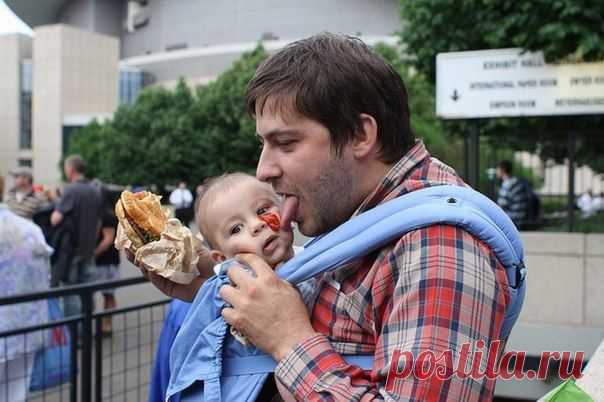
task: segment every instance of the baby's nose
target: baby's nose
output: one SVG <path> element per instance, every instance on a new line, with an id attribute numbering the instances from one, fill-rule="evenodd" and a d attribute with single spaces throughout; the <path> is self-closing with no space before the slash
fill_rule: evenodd
<path id="1" fill-rule="evenodd" d="M 266 224 L 263 220 L 259 219 L 257 219 L 253 226 L 253 234 L 256 235 L 260 233 L 266 228 Z"/>

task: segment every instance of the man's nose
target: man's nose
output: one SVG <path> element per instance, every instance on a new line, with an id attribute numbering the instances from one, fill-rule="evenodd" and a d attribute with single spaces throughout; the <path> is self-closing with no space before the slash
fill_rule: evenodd
<path id="1" fill-rule="evenodd" d="M 259 160 L 257 167 L 256 173 L 256 177 L 261 181 L 272 183 L 273 181 L 281 176 L 282 172 L 277 163 L 274 156 L 270 150 L 265 146 L 262 151 Z"/>

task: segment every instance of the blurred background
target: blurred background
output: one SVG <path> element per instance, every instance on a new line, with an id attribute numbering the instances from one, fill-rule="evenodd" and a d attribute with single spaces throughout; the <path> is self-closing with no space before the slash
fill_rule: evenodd
<path id="1" fill-rule="evenodd" d="M 525 350 L 531 358 L 526 367 L 535 368 L 534 358 L 543 350 L 583 351 L 590 357 L 604 336 L 604 125 L 603 114 L 573 116 L 442 120 L 435 113 L 436 53 L 513 47 L 542 52 L 546 61 L 553 64 L 604 62 L 604 15 L 601 1 L 560 0 L 552 2 L 467 0 L 418 2 L 406 0 L 209 1 L 197 0 L 0 0 L 0 178 L 5 196 L 15 185 L 16 171 L 27 171 L 36 192 L 54 192 L 65 184 L 61 165 L 68 155 L 79 154 L 87 161 L 87 175 L 103 187 L 110 205 L 123 189 L 149 189 L 164 195 L 164 203 L 182 181 L 193 195 L 206 177 L 237 169 L 254 173 L 259 154 L 254 122 L 244 111 L 244 88 L 259 64 L 273 52 L 295 40 L 324 31 L 358 36 L 394 65 L 408 87 L 413 127 L 433 155 L 457 169 L 471 185 L 497 201 L 502 181 L 496 170 L 500 160 L 510 161 L 515 176 L 525 179 L 538 202 L 537 211 L 521 226 L 529 270 L 527 301 L 507 347 L 511 350 Z M 64 384 L 59 393 L 32 394 L 31 400 L 68 400 L 102 380 L 98 400 L 145 400 L 155 344 L 166 307 L 166 299 L 148 284 L 127 284 L 117 290 L 120 307 L 155 304 L 124 312 L 117 321 L 113 338 L 101 340 L 105 346 L 99 376 L 83 388 L 80 369 L 79 385 Z M 498 381 L 496 397 L 535 400 L 560 382 L 554 371 L 546 380 Z M 137 269 L 122 261 L 122 277 L 140 277 Z"/>

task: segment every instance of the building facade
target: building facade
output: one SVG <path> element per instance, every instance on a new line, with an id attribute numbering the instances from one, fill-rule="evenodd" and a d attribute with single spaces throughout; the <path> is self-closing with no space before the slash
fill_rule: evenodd
<path id="1" fill-rule="evenodd" d="M 324 31 L 341 33 L 358 36 L 371 45 L 378 42 L 396 43 L 395 33 L 400 27 L 399 0 L 308 0 L 304 2 L 289 0 L 228 1 L 216 2 L 205 0 L 30 0 L 5 0 L 11 10 L 34 30 L 33 35 L 13 34 L 0 36 L 0 53 L 7 62 L 0 65 L 0 140 L 4 145 L 0 152 L 0 175 L 17 166 L 32 166 L 36 183 L 53 185 L 60 181 L 60 162 L 73 129 L 86 124 L 94 118 L 102 119 L 110 117 L 120 103 L 133 103 L 144 85 L 173 86 L 182 77 L 191 85 L 208 83 L 226 69 L 244 52 L 254 49 L 261 40 L 269 52 L 279 49 L 292 41 Z"/>

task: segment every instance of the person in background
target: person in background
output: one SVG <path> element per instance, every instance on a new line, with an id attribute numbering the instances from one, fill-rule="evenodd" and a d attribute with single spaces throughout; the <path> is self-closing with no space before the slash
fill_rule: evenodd
<path id="1" fill-rule="evenodd" d="M 521 228 L 528 222 L 529 195 L 526 182 L 513 175 L 513 167 L 511 161 L 507 160 L 501 160 L 496 167 L 496 176 L 503 181 L 498 193 L 497 203 L 506 213 L 518 228 Z"/>
<path id="2" fill-rule="evenodd" d="M 41 229 L 31 221 L 13 213 L 6 204 L 1 203 L 2 192 L 0 190 L 0 278 L 0 298 L 20 294 L 47 290 L 49 286 L 48 281 L 50 269 L 50 256 L 53 250 L 45 242 Z M 44 346 L 44 331 L 34 331 L 23 335 L 0 338 L 0 398 L 0 402 L 25 402 L 30 383 L 35 352 Z M 48 305 L 46 300 L 0 306 L 0 332 L 41 324 L 48 321 Z"/>
<path id="3" fill-rule="evenodd" d="M 68 216 L 73 217 L 75 223 L 77 236 L 75 254 L 66 273 L 62 278 L 63 284 L 70 285 L 81 284 L 95 280 L 96 276 L 94 272 L 94 259 L 101 219 L 102 197 L 99 188 L 90 183 L 85 176 L 86 170 L 86 164 L 80 155 L 71 155 L 64 161 L 64 172 L 70 184 L 66 186 L 61 197 L 51 215 L 50 221 L 52 226 L 57 226 Z M 80 314 L 81 304 L 78 296 L 67 296 L 64 301 L 65 316 Z"/>
<path id="4" fill-rule="evenodd" d="M 6 203 L 11 211 L 20 216 L 31 220 L 36 212 L 37 212 L 49 202 L 43 192 L 35 192 L 33 186 L 33 176 L 30 169 L 26 168 L 19 168 L 12 171 L 11 173 L 14 178 L 15 186 L 8 193 Z"/>
<path id="5" fill-rule="evenodd" d="M 604 192 L 600 192 L 600 194 L 595 196 L 592 201 L 592 208 L 595 214 L 596 213 L 597 213 L 603 210 L 604 210 Z"/>
<path id="6" fill-rule="evenodd" d="M 116 234 L 116 230 L 118 222 L 112 208 L 105 206 L 102 218 L 101 228 L 97 245 L 95 251 L 95 257 L 97 280 L 101 281 L 118 280 L 120 276 L 119 272 L 120 258 L 118 250 L 113 245 Z M 103 297 L 105 310 L 114 308 L 116 307 L 115 288 L 110 288 L 101 290 Z M 111 317 L 104 317 L 102 320 L 102 334 L 109 337 L 112 333 L 112 321 Z"/>
<path id="7" fill-rule="evenodd" d="M 186 182 L 182 181 L 179 184 L 178 188 L 173 191 L 170 195 L 169 200 L 170 204 L 175 208 L 175 217 L 181 221 L 184 226 L 189 226 L 189 224 L 193 218 L 193 210 L 192 206 L 193 202 L 193 196 L 191 192 L 187 187 Z"/>
<path id="8" fill-rule="evenodd" d="M 594 198 L 593 193 L 591 189 L 589 189 L 578 198 L 577 202 L 577 206 L 581 211 L 583 217 L 588 217 L 592 215 L 596 212 L 593 207 L 593 202 Z"/>

